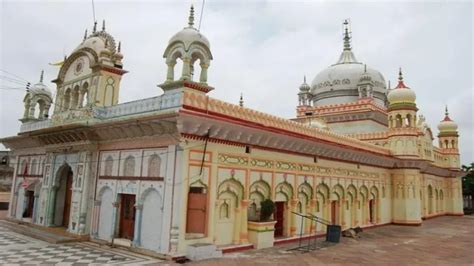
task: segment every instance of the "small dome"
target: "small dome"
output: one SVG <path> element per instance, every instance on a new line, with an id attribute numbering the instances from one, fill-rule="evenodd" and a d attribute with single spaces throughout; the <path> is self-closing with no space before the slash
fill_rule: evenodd
<path id="1" fill-rule="evenodd" d="M 407 103 L 409 103 L 414 104 L 416 100 L 416 95 L 414 91 L 405 85 L 403 81 L 403 77 L 400 68 L 399 77 L 399 82 L 396 88 L 392 90 L 390 90 L 387 96 L 387 98 L 390 104 Z"/>
<path id="2" fill-rule="evenodd" d="M 46 95 L 52 98 L 52 93 L 50 89 L 43 83 L 43 79 L 44 71 L 41 72 L 40 80 L 39 82 L 35 84 L 30 88 L 29 93 L 33 95 Z"/>
<path id="3" fill-rule="evenodd" d="M 308 92 L 309 92 L 310 88 L 311 89 L 309 85 L 306 82 L 306 75 L 304 78 L 304 82 L 300 85 L 299 89 L 301 90 L 299 91 Z"/>
<path id="4" fill-rule="evenodd" d="M 445 117 L 438 125 L 438 128 L 441 134 L 442 133 L 453 133 L 457 132 L 458 125 L 452 120 L 450 119 L 448 111 L 446 106 Z"/>
<path id="5" fill-rule="evenodd" d="M 207 38 L 202 34 L 195 28 L 193 27 L 194 23 L 194 10 L 193 6 L 191 6 L 189 19 L 188 23 L 188 27 L 183 28 L 182 30 L 177 33 L 170 39 L 169 44 L 170 45 L 176 42 L 181 42 L 185 45 L 185 50 L 188 50 L 191 44 L 195 42 L 203 44 L 209 51 L 210 49 L 210 44 Z"/>

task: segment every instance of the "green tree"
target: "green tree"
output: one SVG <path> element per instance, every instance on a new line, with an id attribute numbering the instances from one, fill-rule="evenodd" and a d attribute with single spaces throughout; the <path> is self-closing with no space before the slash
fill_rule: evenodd
<path id="1" fill-rule="evenodd" d="M 474 205 L 474 162 L 469 165 L 462 165 L 461 169 L 466 175 L 462 177 L 462 187 L 463 195 L 466 196 L 471 196 L 471 212 Z"/>
<path id="2" fill-rule="evenodd" d="M 265 199 L 265 200 L 261 202 L 261 208 L 260 217 L 260 221 L 268 221 L 272 214 L 273 214 L 275 207 L 275 206 L 274 202 L 270 199 Z"/>

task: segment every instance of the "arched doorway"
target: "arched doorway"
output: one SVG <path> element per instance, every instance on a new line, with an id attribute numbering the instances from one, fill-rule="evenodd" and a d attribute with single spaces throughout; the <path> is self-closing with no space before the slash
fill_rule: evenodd
<path id="1" fill-rule="evenodd" d="M 71 204 L 72 195 L 73 173 L 71 168 L 68 164 L 64 164 L 66 165 L 61 166 L 57 173 L 53 189 L 54 189 L 53 193 L 55 193 L 54 210 L 54 216 L 53 225 L 58 226 L 68 227 L 69 223 Z"/>
<path id="2" fill-rule="evenodd" d="M 428 185 L 428 213 L 431 214 L 433 213 L 433 190 L 431 185 Z"/>

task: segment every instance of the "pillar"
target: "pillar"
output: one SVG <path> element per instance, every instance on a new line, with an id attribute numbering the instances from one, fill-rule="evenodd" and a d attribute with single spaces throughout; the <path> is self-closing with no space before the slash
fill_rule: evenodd
<path id="1" fill-rule="evenodd" d="M 209 64 L 202 63 L 201 65 L 200 63 L 201 68 L 200 79 L 200 83 L 207 84 L 207 72 L 209 65 Z"/>
<path id="2" fill-rule="evenodd" d="M 182 73 L 181 80 L 190 80 L 191 76 L 190 70 L 191 71 L 190 65 L 191 61 L 191 58 L 185 56 L 182 60 L 183 60 L 183 69 Z"/>
<path id="3" fill-rule="evenodd" d="M 248 242 L 248 226 L 247 228 L 248 215 L 247 211 L 249 202 L 251 202 L 248 200 L 242 200 L 241 203 L 241 218 L 240 237 L 240 243 L 243 244 L 247 244 Z"/>
<path id="4" fill-rule="evenodd" d="M 111 223 L 112 228 L 111 239 L 115 238 L 116 225 L 118 217 L 117 218 L 118 213 L 119 201 L 116 201 L 112 203 L 113 208 L 112 217 L 113 217 L 112 224 Z M 116 200 L 118 200 L 117 198 Z"/>
<path id="5" fill-rule="evenodd" d="M 345 214 L 346 198 L 343 197 L 340 201 L 340 211 L 339 209 L 340 216 L 341 229 L 345 228 L 346 224 L 345 218 Z"/>
<path id="6" fill-rule="evenodd" d="M 296 212 L 296 207 L 298 200 L 296 199 L 292 199 L 290 202 L 290 209 L 288 213 L 289 215 L 289 220 L 291 221 L 290 228 L 290 236 L 295 236 L 297 235 L 296 228 L 297 219 L 297 215 L 292 212 Z"/>
<path id="7" fill-rule="evenodd" d="M 92 218 L 93 219 L 92 223 L 92 227 L 91 231 L 94 238 L 98 238 L 98 234 L 99 224 L 100 215 L 101 201 L 99 200 L 95 200 L 94 203 L 93 213 Z"/>
<path id="8" fill-rule="evenodd" d="M 47 226 L 54 226 L 54 218 L 55 210 L 56 194 L 56 187 L 52 187 L 51 189 L 50 187 L 49 199 L 47 207 L 48 207 L 47 218 L 48 216 Z"/>
<path id="9" fill-rule="evenodd" d="M 142 216 L 143 204 L 136 204 L 135 207 L 136 210 L 135 221 L 134 233 L 133 246 L 137 247 L 140 246 L 141 242 L 141 232 Z"/>
<path id="10" fill-rule="evenodd" d="M 167 63 L 167 80 L 165 81 L 169 82 L 172 82 L 174 79 L 174 68 L 176 64 L 176 62 L 171 62 Z"/>
<path id="11" fill-rule="evenodd" d="M 32 216 L 32 223 L 36 224 L 37 209 L 38 207 L 39 195 L 34 195 L 34 200 Z"/>
<path id="12" fill-rule="evenodd" d="M 233 244 L 237 244 L 239 243 L 240 229 L 240 221 L 241 217 L 240 216 L 240 208 L 239 204 L 236 205 L 238 205 L 234 210 L 234 221 L 233 240 Z"/>

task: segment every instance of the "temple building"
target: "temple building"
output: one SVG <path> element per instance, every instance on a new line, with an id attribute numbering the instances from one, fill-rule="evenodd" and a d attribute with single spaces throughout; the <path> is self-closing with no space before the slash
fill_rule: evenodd
<path id="1" fill-rule="evenodd" d="M 296 117 L 290 120 L 244 107 L 243 100 L 235 104 L 212 98 L 211 42 L 194 26 L 194 11 L 191 7 L 188 25 L 171 37 L 163 55 L 168 71 L 156 79 L 164 93 L 141 100 L 119 103 L 120 87 L 121 80 L 126 73 L 121 46 L 107 30 L 104 23 L 100 30 L 95 24 L 91 34 L 85 33 L 83 41 L 67 56 L 57 75 L 55 97 L 42 78 L 26 93 L 19 134 L 0 140 L 13 154 L 15 166 L 9 213 L 10 219 L 47 227 L 62 227 L 70 233 L 97 241 L 120 243 L 171 257 L 184 256 L 193 244 L 209 244 L 221 249 L 238 246 L 260 248 L 300 236 L 324 232 L 324 225 L 302 221 L 293 212 L 318 216 L 345 229 L 358 226 L 366 227 L 390 224 L 419 225 L 427 218 L 442 215 L 463 215 L 457 125 L 450 117 L 447 108 L 438 128 L 438 146 L 433 145 L 435 134 L 418 111 L 415 88 L 409 88 L 409 78 L 399 70 L 398 84 L 392 90 L 380 72 L 357 60 L 351 45 L 351 33 L 346 21 L 341 55 L 336 62 L 316 75 L 312 82 L 295 88 Z M 271 198 L 275 203 L 274 222 L 259 223 L 260 201 Z M 176 69 L 178 60 L 182 62 L 182 68 Z"/>

